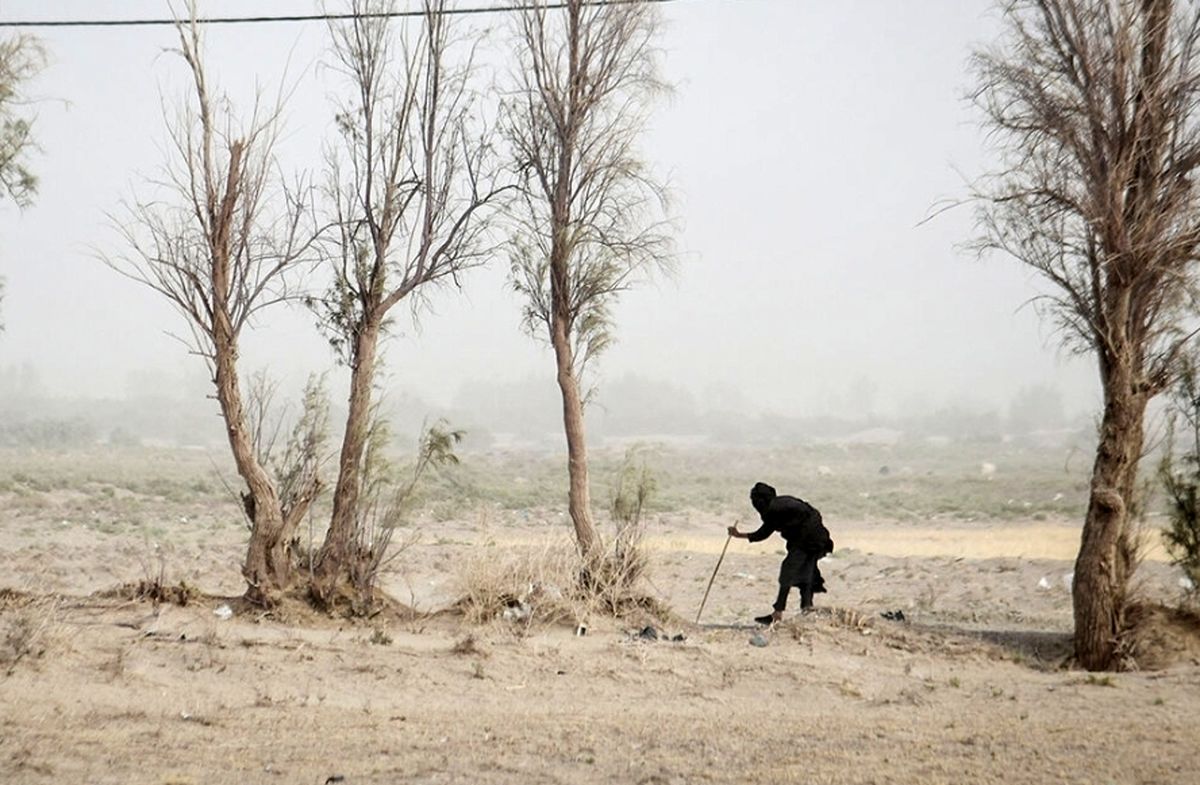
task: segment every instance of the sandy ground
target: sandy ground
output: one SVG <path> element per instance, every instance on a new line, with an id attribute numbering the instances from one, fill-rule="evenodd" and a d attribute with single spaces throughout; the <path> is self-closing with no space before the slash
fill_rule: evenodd
<path id="1" fill-rule="evenodd" d="M 754 647 L 748 618 L 769 609 L 779 557 L 777 544 L 731 544 L 699 627 L 691 622 L 723 543 L 723 522 L 698 514 L 665 515 L 651 523 L 652 591 L 678 615 L 659 630 L 683 641 L 647 641 L 633 635 L 645 620 L 591 621 L 586 637 L 565 625 L 471 624 L 452 614 L 358 623 L 309 618 L 289 623 L 247 612 L 220 619 L 215 598 L 180 607 L 97 597 L 96 591 L 161 573 L 215 595 L 241 592 L 237 569 L 245 533 L 204 509 L 171 505 L 144 513 L 170 523 L 153 541 L 138 531 L 110 531 L 61 497 L 34 508 L 0 508 L 0 555 L 7 567 L 0 586 L 25 592 L 0 594 L 0 633 L 34 640 L 31 653 L 0 673 L 0 781 L 16 783 L 619 783 L 1200 783 L 1194 751 L 1200 747 L 1200 661 L 1189 655 L 1163 670 L 1096 676 L 1062 667 L 1069 650 L 1071 560 L 1079 533 L 1071 524 L 1044 521 L 1003 525 L 829 522 L 839 550 L 821 564 L 829 586 L 816 615 L 792 615 Z M 388 590 L 423 611 L 438 611 L 457 597 L 456 569 L 470 556 L 502 555 L 566 527 L 554 516 L 495 514 L 468 521 L 427 523 L 421 543 L 406 551 Z M 1179 593 L 1175 572 L 1153 558 L 1142 567 L 1139 592 L 1151 600 L 1174 601 Z M 886 621 L 883 611 L 904 611 L 905 622 Z"/>

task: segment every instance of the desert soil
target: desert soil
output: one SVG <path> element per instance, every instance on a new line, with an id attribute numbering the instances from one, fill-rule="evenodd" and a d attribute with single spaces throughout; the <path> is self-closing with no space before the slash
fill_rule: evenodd
<path id="1" fill-rule="evenodd" d="M 1069 668 L 1070 570 L 1079 530 L 1067 522 L 900 524 L 830 521 L 838 551 L 822 563 L 830 593 L 818 596 L 819 613 L 789 618 L 765 634 L 766 647 L 751 645 L 751 616 L 768 611 L 779 556 L 777 543 L 731 545 L 699 627 L 694 614 L 724 539 L 723 521 L 702 513 L 661 515 L 651 523 L 651 591 L 677 614 L 673 620 L 590 618 L 585 637 L 564 624 L 473 623 L 445 611 L 460 591 L 459 569 L 472 556 L 504 553 L 566 530 L 558 516 L 508 513 L 424 525 L 425 535 L 388 576 L 388 591 L 424 614 L 354 623 L 300 614 L 266 617 L 241 609 L 227 620 L 213 613 L 242 588 L 237 571 L 245 531 L 216 520 L 206 509 L 163 508 L 172 518 L 161 537 L 96 524 L 61 490 L 36 507 L 0 508 L 0 555 L 8 567 L 0 581 L 0 645 L 32 641 L 29 653 L 0 672 L 0 781 L 11 783 L 471 783 L 1180 783 L 1200 783 L 1200 660 L 1184 646 L 1159 669 L 1096 676 Z M 183 607 L 100 596 L 105 589 L 161 574 L 169 582 L 185 581 L 209 594 Z M 1153 558 L 1141 570 L 1140 595 L 1167 603 L 1178 599 L 1177 574 Z M 681 641 L 642 639 L 633 633 L 649 623 Z M 882 618 L 887 611 L 904 611 L 904 622 Z"/>

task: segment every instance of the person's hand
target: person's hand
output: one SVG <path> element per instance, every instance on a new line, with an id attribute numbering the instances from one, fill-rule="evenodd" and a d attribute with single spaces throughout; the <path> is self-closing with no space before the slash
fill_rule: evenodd
<path id="1" fill-rule="evenodd" d="M 736 524 L 728 527 L 727 531 L 729 536 L 737 538 L 741 536 Z"/>

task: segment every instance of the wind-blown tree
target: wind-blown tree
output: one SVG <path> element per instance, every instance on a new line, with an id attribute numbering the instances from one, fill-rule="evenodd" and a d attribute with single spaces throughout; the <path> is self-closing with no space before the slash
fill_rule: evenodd
<path id="1" fill-rule="evenodd" d="M 161 182 L 153 183 L 154 197 L 126 204 L 124 214 L 111 220 L 128 249 L 121 255 L 104 259 L 112 268 L 160 293 L 184 318 L 190 335 L 184 342 L 208 364 L 238 474 L 246 486 L 242 501 L 252 529 L 243 569 L 249 601 L 271 605 L 292 583 L 291 544 L 297 528 L 319 488 L 314 454 L 301 457 L 302 469 L 282 492 L 255 440 L 256 428 L 248 411 L 237 369 L 242 335 L 256 316 L 287 298 L 287 274 L 301 262 L 314 234 L 305 231 L 304 189 L 289 190 L 278 180 L 274 149 L 280 126 L 282 99 L 268 110 L 258 104 L 248 120 L 240 122 L 228 97 L 214 93 L 206 74 L 201 33 L 192 7 L 191 23 L 178 23 L 179 54 L 187 66 L 192 88 L 189 104 L 168 123 L 170 157 Z"/>
<path id="2" fill-rule="evenodd" d="M 328 152 L 329 192 L 337 234 L 331 265 L 333 284 L 325 297 L 310 300 L 328 337 L 351 373 L 349 401 L 329 529 L 317 558 L 314 595 L 327 604 L 362 571 L 357 559 L 378 563 L 378 554 L 358 553 L 365 490 L 373 486 L 366 471 L 380 344 L 387 332 L 393 309 L 406 300 L 416 307 L 437 284 L 458 284 L 462 271 L 485 262 L 490 219 L 503 187 L 496 181 L 487 133 L 476 120 L 478 97 L 471 88 L 474 54 L 472 42 L 455 36 L 445 0 L 424 0 L 420 22 L 395 25 L 382 13 L 392 9 L 392 3 L 354 0 L 350 20 L 332 26 L 334 68 L 346 79 L 349 96 L 336 107 L 340 144 Z"/>
<path id="3" fill-rule="evenodd" d="M 24 35 L 18 35 L 0 42 L 0 198 L 7 197 L 21 207 L 29 206 L 36 191 L 37 180 L 26 164 L 26 155 L 34 145 L 32 134 L 32 120 L 18 111 L 29 102 L 23 91 L 27 84 L 45 66 L 45 53 L 37 39 Z M 4 296 L 5 280 L 0 276 L 0 305 Z M 0 332 L 4 331 L 4 323 L 0 319 Z"/>
<path id="4" fill-rule="evenodd" d="M 1002 3 L 1005 37 L 973 58 L 979 86 L 977 95 L 1002 166 L 979 183 L 983 248 L 1001 250 L 1038 273 L 1049 287 L 1037 303 L 1062 329 L 1067 346 L 1095 355 L 1104 396 L 1099 435 L 1073 588 L 1075 656 L 1082 666 L 1092 670 L 1114 668 L 1129 583 L 1136 562 L 1134 520 L 1146 405 L 1170 383 L 1181 354 L 1194 334 L 1200 215 L 1200 18 L 1193 5 L 1164 0 L 1012 0 Z"/>
<path id="5" fill-rule="evenodd" d="M 561 6 L 537 0 L 519 13 L 517 25 L 517 63 L 502 115 L 502 128 L 512 151 L 520 185 L 512 212 L 516 228 L 510 251 L 513 286 L 525 299 L 525 329 L 548 340 L 554 352 L 568 454 L 568 505 L 578 547 L 586 565 L 593 566 L 604 550 L 592 518 L 584 414 L 583 376 L 587 367 L 613 340 L 612 306 L 619 294 L 644 274 L 668 263 L 669 241 L 660 217 L 665 207 L 664 190 L 638 156 L 635 145 L 653 98 L 667 89 L 658 74 L 655 39 L 659 17 L 648 2 L 596 3 L 568 0 Z"/>
<path id="6" fill-rule="evenodd" d="M 26 156 L 34 146 L 32 134 L 32 120 L 19 111 L 29 103 L 23 91 L 29 81 L 41 71 L 46 61 L 45 52 L 38 40 L 26 35 L 17 35 L 0 42 L 0 196 L 9 198 L 22 207 L 30 204 L 37 188 L 37 178 L 28 168 Z"/>

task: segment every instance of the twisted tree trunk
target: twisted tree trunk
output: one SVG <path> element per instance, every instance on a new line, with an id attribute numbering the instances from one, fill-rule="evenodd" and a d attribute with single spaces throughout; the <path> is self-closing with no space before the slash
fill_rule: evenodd
<path id="1" fill-rule="evenodd" d="M 1075 655 L 1079 665 L 1090 670 L 1105 670 L 1114 668 L 1117 643 L 1122 626 L 1128 584 L 1134 567 L 1135 549 L 1132 527 L 1136 504 L 1138 466 L 1144 441 L 1144 416 L 1148 397 L 1140 388 L 1127 358 L 1119 358 L 1108 367 L 1104 377 L 1105 404 L 1100 429 L 1100 438 L 1093 470 L 1089 503 L 1075 566 L 1073 593 Z"/>

